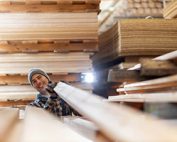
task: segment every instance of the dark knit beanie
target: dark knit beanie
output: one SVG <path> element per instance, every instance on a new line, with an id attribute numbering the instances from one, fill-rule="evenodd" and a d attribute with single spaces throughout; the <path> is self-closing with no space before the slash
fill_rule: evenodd
<path id="1" fill-rule="evenodd" d="M 32 80 L 33 75 L 38 74 L 40 74 L 44 76 L 50 81 L 50 79 L 48 75 L 42 70 L 37 68 L 33 68 L 29 70 L 28 75 L 28 80 L 29 82 L 33 87 Z"/>

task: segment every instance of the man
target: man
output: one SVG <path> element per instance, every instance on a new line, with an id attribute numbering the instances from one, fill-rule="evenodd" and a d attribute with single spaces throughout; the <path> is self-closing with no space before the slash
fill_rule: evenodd
<path id="1" fill-rule="evenodd" d="M 60 116 L 73 115 L 71 114 L 76 112 L 62 99 L 57 95 L 53 89 L 56 85 L 57 84 L 52 83 L 49 77 L 43 70 L 39 69 L 31 69 L 28 74 L 28 78 L 29 82 L 39 93 L 36 98 L 30 105 L 43 108 L 49 111 L 50 112 L 54 113 L 55 115 Z"/>

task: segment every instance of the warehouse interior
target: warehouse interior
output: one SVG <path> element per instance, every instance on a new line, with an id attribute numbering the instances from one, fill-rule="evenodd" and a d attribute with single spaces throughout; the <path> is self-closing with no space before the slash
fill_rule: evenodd
<path id="1" fill-rule="evenodd" d="M 177 0 L 0 0 L 0 142 L 112 142 L 177 142 L 177 18 Z M 31 106 L 30 103 L 36 100 L 36 96 L 40 92 L 29 82 L 28 75 L 30 68 L 38 68 L 44 70 L 55 85 L 52 89 L 57 95 L 80 115 L 73 114 L 70 116 L 57 116 L 48 111 L 44 108 Z"/>

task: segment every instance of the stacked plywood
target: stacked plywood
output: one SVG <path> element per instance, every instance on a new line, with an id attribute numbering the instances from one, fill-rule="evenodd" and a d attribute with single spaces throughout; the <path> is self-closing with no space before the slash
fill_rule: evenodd
<path id="1" fill-rule="evenodd" d="M 107 31 L 99 35 L 99 52 L 95 54 L 92 58 L 92 59 L 94 62 L 94 64 L 100 64 L 108 62 L 113 60 L 117 58 L 118 54 L 117 54 L 116 50 L 118 46 L 118 28 L 116 23 L 114 26 Z"/>
<path id="2" fill-rule="evenodd" d="M 130 20 L 120 20 L 119 23 L 119 51 L 118 51 L 121 56 L 146 55 L 160 55 L 177 49 L 177 29 L 177 20 L 173 20 L 153 19 L 132 19 Z"/>
<path id="3" fill-rule="evenodd" d="M 1 89 L 5 92 L 7 85 L 13 85 L 18 86 L 22 84 L 28 87 L 27 74 L 30 68 L 40 68 L 47 72 L 52 80 L 57 82 L 60 80 L 70 82 L 75 84 L 81 88 L 88 90 L 93 90 L 90 86 L 81 83 L 81 74 L 84 72 L 88 72 L 92 71 L 92 63 L 90 59 L 90 55 L 98 50 L 98 37 L 97 33 L 98 29 L 97 14 L 99 10 L 99 0 L 40 0 L 42 1 L 34 0 L 7 0 L 0 0 L 0 7 L 0 56 L 1 60 L 0 64 L 1 68 L 0 77 L 0 84 L 3 85 Z M 16 104 L 26 104 L 27 102 L 22 103 L 22 101 Z M 22 91 L 19 86 L 19 94 Z M 2 106 L 5 103 L 1 102 Z M 34 93 L 30 92 L 32 96 Z M 8 100 L 8 95 L 6 99 Z"/>
<path id="4" fill-rule="evenodd" d="M 163 11 L 163 15 L 165 19 L 168 19 L 177 18 L 177 1 L 176 0 L 172 0 L 172 1 L 168 3 L 165 7 Z"/>

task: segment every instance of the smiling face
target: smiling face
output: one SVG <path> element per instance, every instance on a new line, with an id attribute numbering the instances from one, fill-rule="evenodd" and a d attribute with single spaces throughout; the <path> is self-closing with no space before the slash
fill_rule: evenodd
<path id="1" fill-rule="evenodd" d="M 44 76 L 40 74 L 34 74 L 32 77 L 32 83 L 33 87 L 39 91 L 40 92 L 44 91 L 47 86 L 49 82 L 49 80 Z"/>

